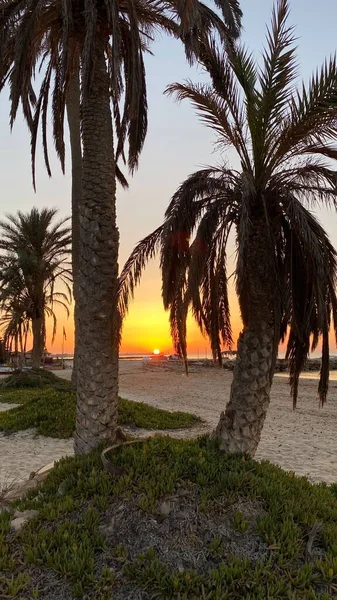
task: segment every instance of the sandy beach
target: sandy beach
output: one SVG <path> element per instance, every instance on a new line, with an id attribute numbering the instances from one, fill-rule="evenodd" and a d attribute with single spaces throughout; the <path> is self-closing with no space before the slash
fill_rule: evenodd
<path id="1" fill-rule="evenodd" d="M 275 376 L 271 397 L 271 403 L 257 455 L 257 460 L 268 460 L 299 475 L 307 476 L 313 482 L 323 481 L 329 483 L 337 481 L 337 467 L 336 463 L 337 449 L 337 381 L 331 381 L 328 402 L 324 408 L 319 408 L 317 400 L 317 380 L 302 379 L 300 386 L 298 408 L 293 412 L 286 379 Z M 120 395 L 130 400 L 141 401 L 163 409 L 188 411 L 199 415 L 205 422 L 205 426 L 195 430 L 184 430 L 176 433 L 179 437 L 199 434 L 203 431 L 211 431 L 215 426 L 228 398 L 232 376 L 230 372 L 206 367 L 194 368 L 187 378 L 178 365 L 169 367 L 165 365 L 144 368 L 140 361 L 120 361 Z M 61 440 L 36 436 L 32 430 L 8 435 L 0 434 L 0 482 L 6 479 L 26 479 L 32 471 L 36 471 L 44 465 L 63 456 L 72 454 L 72 440 Z M 56 372 L 60 377 L 70 378 L 70 370 Z M 0 408 L 4 411 L 5 406 L 0 404 Z"/>

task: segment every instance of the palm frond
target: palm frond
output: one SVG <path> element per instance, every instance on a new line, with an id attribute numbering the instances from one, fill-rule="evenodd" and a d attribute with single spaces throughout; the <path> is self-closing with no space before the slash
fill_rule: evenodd
<path id="1" fill-rule="evenodd" d="M 285 158 L 289 159 L 311 146 L 325 146 L 329 140 L 334 141 L 336 128 L 337 88 L 337 65 L 336 56 L 332 56 L 329 60 L 325 61 L 321 69 L 317 71 L 310 81 L 307 89 L 303 83 L 301 91 L 294 92 L 289 102 L 290 108 L 287 116 L 284 120 L 280 135 L 274 140 L 273 151 L 273 167 L 276 168 Z"/>
<path id="2" fill-rule="evenodd" d="M 289 287 L 285 285 L 283 289 L 288 290 L 289 298 L 287 304 L 287 319 L 290 324 L 290 332 L 287 350 L 287 357 L 290 363 L 290 379 L 294 406 L 296 406 L 299 376 L 309 353 L 311 336 L 313 339 L 312 346 L 314 350 L 321 335 L 323 340 L 322 365 L 319 391 L 321 403 L 325 402 L 327 389 L 328 333 L 330 326 L 330 313 L 335 314 L 337 303 L 336 291 L 337 275 L 337 254 L 324 230 L 311 213 L 301 205 L 295 197 L 290 194 L 283 199 L 284 214 L 287 220 L 283 223 L 283 230 L 287 246 L 284 253 L 285 276 L 289 282 Z"/>
<path id="3" fill-rule="evenodd" d="M 183 360 L 186 374 L 188 374 L 187 352 L 186 337 L 186 324 L 188 308 L 188 302 L 185 295 L 186 279 L 185 271 L 181 270 L 181 277 L 175 289 L 175 293 L 171 299 L 169 307 L 170 312 L 169 313 L 170 327 L 171 335 L 175 351 Z"/>
<path id="4" fill-rule="evenodd" d="M 47 143 L 48 105 L 52 111 L 52 131 L 56 151 L 63 171 L 65 164 L 64 119 L 67 92 L 75 70 L 81 69 L 82 89 L 82 101 L 86 96 L 90 88 L 94 66 L 93 55 L 94 45 L 104 38 L 103 48 L 107 62 L 117 140 L 116 160 L 124 158 L 128 149 L 128 165 L 131 173 L 137 168 L 147 131 L 147 104 L 144 53 L 151 51 L 149 46 L 157 31 L 164 31 L 182 40 L 189 60 L 193 62 L 198 58 L 201 46 L 206 45 L 212 33 L 216 32 L 224 42 L 237 36 L 241 25 L 241 11 L 237 0 L 217 0 L 216 4 L 222 13 L 223 19 L 209 7 L 198 0 L 189 0 L 188 4 L 179 0 L 127 0 L 120 2 L 109 0 L 102 4 L 96 0 L 84 0 L 83 10 L 78 10 L 70 0 L 58 0 L 52 4 L 46 0 L 32 0 L 27 4 L 10 0 L 2 7 L 0 18 L 0 90 L 8 82 L 10 87 L 10 119 L 13 126 L 20 101 L 31 132 L 33 182 L 35 187 L 35 155 L 38 130 L 42 127 L 42 143 L 47 173 L 51 173 Z M 122 185 L 126 187 L 126 180 L 118 167 L 116 174 Z M 35 74 L 47 65 L 41 84 Z M 105 28 L 103 37 L 101 28 L 102 22 Z M 33 86 L 38 87 L 37 98 Z"/>
<path id="5" fill-rule="evenodd" d="M 161 226 L 152 233 L 138 243 L 125 264 L 119 278 L 118 295 L 118 307 L 122 321 L 128 312 L 130 301 L 133 297 L 135 288 L 139 283 L 144 269 L 148 261 L 156 256 L 159 248 L 163 227 Z"/>
<path id="6" fill-rule="evenodd" d="M 166 88 L 165 93 L 169 95 L 174 95 L 179 103 L 184 99 L 189 99 L 196 110 L 201 122 L 205 124 L 213 130 L 224 144 L 233 146 L 239 153 L 240 159 L 240 146 L 238 146 L 234 128 L 229 118 L 227 102 L 215 92 L 211 86 L 206 84 L 193 84 L 190 80 L 183 84 L 174 83 Z"/>
<path id="7" fill-rule="evenodd" d="M 270 148 L 274 141 L 274 137 L 287 113 L 288 107 L 297 73 L 297 62 L 295 56 L 294 39 L 294 28 L 288 25 L 289 5 L 288 0 L 277 0 L 273 10 L 271 28 L 267 33 L 267 48 L 263 54 L 263 66 L 259 74 L 259 79 L 261 90 L 258 105 L 258 116 L 255 129 L 252 133 L 252 139 L 255 163 L 255 167 L 259 173 L 259 177 L 262 177 L 268 164 Z M 265 156 L 261 152 L 261 148 L 264 148 Z"/>
<path id="8" fill-rule="evenodd" d="M 227 52 L 218 49 L 214 41 L 209 45 L 204 47 L 200 54 L 200 60 L 211 76 L 212 85 L 216 93 L 225 103 L 232 131 L 233 142 L 242 162 L 248 170 L 251 170 L 250 158 L 247 149 L 247 139 L 245 119 L 245 111 L 244 104 L 240 96 L 238 83 L 243 88 L 246 98 L 250 100 L 246 104 L 246 109 L 254 103 L 256 77 L 255 66 L 253 62 L 252 57 L 245 53 L 243 49 L 235 46 Z"/>

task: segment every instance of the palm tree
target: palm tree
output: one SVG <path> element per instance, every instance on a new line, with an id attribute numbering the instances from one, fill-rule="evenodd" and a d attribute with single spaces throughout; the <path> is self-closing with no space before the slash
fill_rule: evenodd
<path id="1" fill-rule="evenodd" d="M 229 401 L 216 429 L 223 450 L 232 453 L 241 452 L 253 455 L 258 445 L 269 402 L 279 342 L 287 337 L 287 357 L 289 361 L 291 392 L 295 407 L 297 398 L 299 375 L 310 350 L 314 350 L 322 338 L 322 363 L 319 386 L 319 399 L 323 404 L 327 396 L 329 371 L 329 332 L 332 320 L 335 334 L 337 330 L 337 271 L 336 252 L 320 223 L 308 208 L 324 205 L 336 208 L 337 173 L 331 166 L 331 160 L 337 160 L 337 148 L 333 143 L 337 134 L 337 64 L 334 56 L 313 76 L 308 86 L 296 89 L 297 66 L 294 45 L 294 31 L 288 24 L 288 0 L 278 0 L 274 9 L 261 68 L 256 64 L 251 54 L 243 47 L 235 48 L 226 56 L 214 46 L 211 52 L 204 52 L 203 62 L 210 75 L 212 85 L 174 84 L 166 91 L 179 99 L 189 99 L 205 124 L 217 133 L 220 151 L 233 148 L 237 152 L 239 169 L 230 169 L 227 162 L 195 172 L 176 191 L 166 212 L 163 225 L 139 243 L 126 264 L 120 280 L 120 302 L 122 315 L 127 311 L 129 301 L 147 260 L 159 252 L 161 259 L 163 300 L 165 308 L 169 309 L 172 334 L 177 351 L 186 359 L 186 315 L 190 306 L 199 327 L 210 339 L 214 355 L 221 361 L 221 344 L 232 346 L 232 336 L 228 296 L 227 256 L 229 233 L 235 231 L 236 257 L 236 286 L 243 326 L 237 345 L 237 356 Z"/>
<path id="2" fill-rule="evenodd" d="M 29 306 L 25 288 L 20 277 L 16 276 L 13 279 L 9 278 L 5 285 L 1 288 L 0 297 L 0 329 L 3 335 L 3 344 L 5 349 L 5 353 L 10 356 L 13 351 L 16 359 L 16 365 L 19 366 L 26 352 L 28 334 L 30 333 L 30 320 L 26 310 Z"/>
<path id="3" fill-rule="evenodd" d="M 33 0 L 19 4 L 14 0 L 6 0 L 0 15 L 0 43 L 5 73 L 8 63 L 12 65 L 7 75 L 0 72 L 0 89 L 5 79 L 9 82 L 11 93 L 11 122 L 15 119 L 20 99 L 27 119 L 31 121 L 33 130 L 32 149 L 34 154 L 38 124 L 41 116 L 45 148 L 49 92 L 52 87 L 53 128 L 56 151 L 64 164 L 63 119 L 68 88 L 77 58 L 81 65 L 82 196 L 79 209 L 80 226 L 78 287 L 80 296 L 77 303 L 78 325 L 77 345 L 78 395 L 75 446 L 76 452 L 86 452 L 103 441 L 113 438 L 117 422 L 118 380 L 118 351 L 120 320 L 117 307 L 119 233 L 116 224 L 115 195 L 116 159 L 124 157 L 124 147 L 128 144 L 128 165 L 132 173 L 136 168 L 147 130 L 147 107 L 143 53 L 156 28 L 161 28 L 182 39 L 190 61 L 198 52 L 201 42 L 215 26 L 223 38 L 228 37 L 229 30 L 238 30 L 241 15 L 237 0 L 216 0 L 216 4 L 223 12 L 227 24 L 225 28 L 218 16 L 199 0 L 193 0 L 187 4 L 178 0 L 124 0 L 118 4 L 112 0 L 103 3 L 92 0 L 84 3 L 72 1 L 66 5 L 59 0 L 53 2 Z M 42 58 L 45 65 L 45 73 L 37 100 L 35 113 L 32 117 L 28 100 L 36 67 Z M 118 142 L 115 149 L 110 102 L 111 94 Z M 124 107 L 119 118 L 118 102 L 123 97 Z M 17 31 L 14 44 L 11 29 Z M 44 153 L 48 169 L 48 154 Z"/>
<path id="4" fill-rule="evenodd" d="M 16 346 L 19 338 L 21 353 L 24 347 L 23 340 L 28 330 L 28 322 L 31 327 L 33 339 L 32 368 L 39 369 L 45 345 L 46 329 L 45 325 L 46 317 L 53 318 L 53 339 L 56 332 L 56 320 L 54 305 L 60 305 L 68 312 L 68 304 L 72 298 L 70 289 L 71 277 L 70 264 L 67 258 L 70 252 L 71 232 L 66 224 L 68 219 L 64 219 L 55 223 L 53 222 L 57 212 L 55 209 L 33 209 L 27 215 L 19 211 L 16 215 L 7 215 L 7 221 L 0 221 L 0 266 L 0 309 L 2 313 L 2 322 L 5 326 L 4 340 L 14 340 Z M 56 291 L 55 286 L 56 282 L 63 285 L 65 291 Z"/>

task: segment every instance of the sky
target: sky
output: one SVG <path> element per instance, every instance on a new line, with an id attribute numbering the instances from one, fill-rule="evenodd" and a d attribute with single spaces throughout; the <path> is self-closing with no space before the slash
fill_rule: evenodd
<path id="1" fill-rule="evenodd" d="M 160 224 L 169 201 L 178 186 L 189 174 L 206 165 L 217 163 L 221 157 L 215 146 L 213 134 L 201 124 L 187 101 L 178 104 L 163 94 L 166 85 L 189 78 L 196 82 L 206 79 L 201 69 L 188 67 L 181 43 L 161 35 L 152 46 L 153 55 L 146 58 L 149 113 L 149 129 L 138 172 L 129 182 L 129 191 L 117 190 L 117 211 L 120 234 L 120 267 L 124 263 L 136 243 Z M 18 210 L 28 211 L 33 206 L 58 207 L 61 217 L 70 215 L 70 163 L 68 150 L 66 174 L 62 174 L 54 155 L 52 163 L 53 175 L 50 180 L 46 174 L 41 149 L 37 153 L 37 193 L 32 188 L 30 161 L 30 146 L 28 130 L 20 114 L 11 133 L 9 127 L 9 111 L 8 92 L 0 94 L 0 170 L 1 176 L 0 215 Z M 165 352 L 172 352 L 167 313 L 162 309 L 159 264 L 155 262 L 148 267 L 124 325 L 121 351 L 147 353 L 157 348 Z M 337 49 L 337 3 L 333 0 L 292 0 L 290 22 L 296 26 L 300 77 L 307 81 L 313 71 Z M 244 15 L 242 40 L 259 59 L 264 44 L 266 25 L 270 20 L 272 0 L 240 0 Z M 47 341 L 48 350 L 57 353 L 62 350 L 62 326 L 66 329 L 67 337 L 64 347 L 66 352 L 72 352 L 73 330 L 72 319 L 67 319 L 64 313 L 58 312 L 58 332 L 54 345 Z M 188 350 L 190 354 L 209 352 L 209 344 L 199 333 L 194 323 L 188 320 Z M 317 215 L 326 228 L 334 245 L 337 239 L 337 214 L 323 210 Z M 240 328 L 240 317 L 233 287 L 230 296 L 234 338 L 238 335 Z M 230 163 L 233 157 L 230 153 L 226 157 Z"/>

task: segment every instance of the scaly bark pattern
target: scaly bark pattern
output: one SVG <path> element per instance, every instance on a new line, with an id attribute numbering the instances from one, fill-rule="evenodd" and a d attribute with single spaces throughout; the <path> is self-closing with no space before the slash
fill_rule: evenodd
<path id="1" fill-rule="evenodd" d="M 115 196 L 115 176 L 112 123 L 110 105 L 109 83 L 104 54 L 104 44 L 102 39 L 96 39 L 93 74 L 89 92 L 84 96 L 82 114 L 83 172 L 83 192 L 80 207 L 80 259 L 79 280 L 77 356 L 77 414 L 75 438 L 75 453 L 86 453 L 101 443 L 114 438 L 117 424 L 118 378 L 118 324 L 116 298 L 118 275 L 118 251 L 119 237 L 116 225 Z"/>
<path id="2" fill-rule="evenodd" d="M 74 312 L 74 355 L 72 375 L 72 385 L 73 389 L 77 389 L 77 333 L 78 329 L 77 320 L 78 286 L 79 260 L 80 229 L 79 208 L 82 196 L 82 153 L 81 142 L 80 119 L 80 90 L 79 67 L 79 60 L 74 66 L 74 72 L 69 84 L 66 103 L 70 140 L 72 171 L 72 197 L 71 201 L 72 211 L 72 264 L 73 286 Z"/>
<path id="3" fill-rule="evenodd" d="M 241 453 L 253 456 L 257 449 L 270 400 L 271 379 L 270 374 L 273 362 L 274 330 L 262 322 L 260 330 L 244 329 L 239 338 L 237 350 L 237 355 L 230 395 L 230 399 L 225 411 L 221 413 L 220 419 L 215 433 L 220 442 L 221 449 L 228 453 Z"/>
<path id="4" fill-rule="evenodd" d="M 43 347 L 43 317 L 37 317 L 32 319 L 32 333 L 33 337 L 32 360 L 32 369 L 40 369 L 41 363 L 44 348 Z"/>
<path id="5" fill-rule="evenodd" d="M 243 453 L 253 456 L 257 449 L 270 400 L 270 390 L 275 367 L 278 340 L 275 336 L 276 318 L 274 311 L 274 295 L 277 289 L 273 260 L 273 250 L 265 221 L 258 205 L 251 217 L 251 224 L 246 254 L 244 257 L 245 271 L 242 281 L 238 281 L 241 313 L 244 325 L 237 344 L 237 355 L 230 396 L 225 412 L 221 413 L 220 418 L 215 434 L 220 441 L 221 449 L 228 453 Z M 269 246 L 270 251 L 266 262 L 266 250 Z"/>

